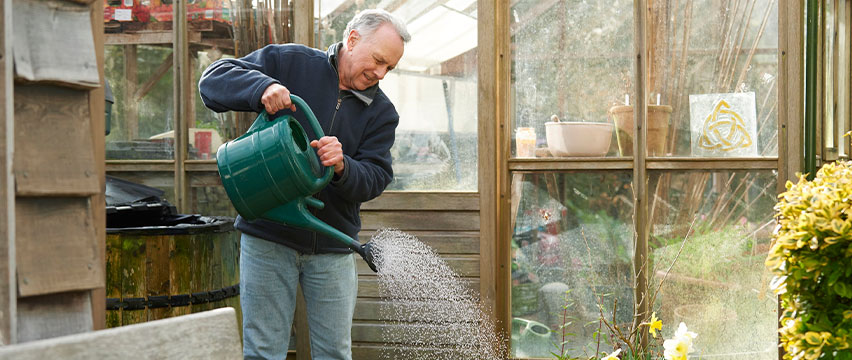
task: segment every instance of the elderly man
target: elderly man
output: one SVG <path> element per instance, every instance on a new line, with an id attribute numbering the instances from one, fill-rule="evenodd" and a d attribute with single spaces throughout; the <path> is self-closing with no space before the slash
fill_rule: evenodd
<path id="1" fill-rule="evenodd" d="M 334 175 L 328 186 L 316 195 L 327 206 L 315 212 L 318 218 L 355 239 L 360 228 L 359 208 L 361 203 L 379 196 L 392 180 L 391 156 L 390 152 L 399 118 L 394 106 L 378 86 L 378 82 L 396 66 L 410 37 L 404 24 L 384 10 L 366 10 L 356 15 L 347 25 L 343 42 L 333 45 L 325 52 L 295 44 L 269 45 L 240 59 L 222 59 L 210 65 L 202 76 L 199 86 L 204 105 L 215 111 L 247 111 L 294 114 L 311 137 L 312 132 L 304 116 L 290 100 L 290 93 L 301 96 L 316 114 L 326 136 L 309 143 L 315 148 L 322 164 L 334 167 Z M 243 318 L 244 354 L 246 358 L 285 359 L 296 300 L 297 285 L 301 284 L 307 305 L 313 359 L 351 359 L 351 327 L 357 290 L 356 269 L 352 252 L 344 244 L 320 234 L 264 220 L 248 221 L 238 217 L 234 226 L 242 232 L 240 265 L 241 299 Z"/>

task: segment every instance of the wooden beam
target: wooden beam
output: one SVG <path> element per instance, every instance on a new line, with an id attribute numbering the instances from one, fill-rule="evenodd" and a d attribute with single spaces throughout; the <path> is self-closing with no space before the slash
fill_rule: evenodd
<path id="1" fill-rule="evenodd" d="M 778 104 L 785 104 L 778 107 L 778 166 L 777 189 L 779 193 L 786 190 L 785 185 L 786 181 L 796 181 L 795 176 L 796 172 L 802 171 L 803 160 L 802 143 L 803 111 L 803 99 L 802 95 L 803 83 L 803 20 L 802 16 L 804 12 L 802 1 L 792 1 L 785 5 L 779 5 L 778 14 L 778 38 L 779 51 L 778 68 L 779 78 L 784 80 L 778 85 Z M 778 302 L 778 312 L 779 328 L 784 325 L 779 322 L 783 313 L 780 302 Z M 783 347 L 779 347 L 778 360 L 783 359 L 785 354 Z"/>
<path id="2" fill-rule="evenodd" d="M 293 29 L 294 37 L 293 42 L 312 47 L 314 46 L 314 27 L 313 0 L 295 0 L 294 3 Z"/>
<path id="3" fill-rule="evenodd" d="M 490 317 L 497 325 L 497 331 L 503 335 L 502 339 L 508 339 L 511 321 L 509 309 L 508 265 L 509 259 L 509 246 L 507 214 L 501 209 L 508 209 L 506 193 L 508 173 L 505 150 L 509 148 L 506 136 L 510 130 L 506 127 L 508 90 L 511 84 L 508 77 L 509 62 L 508 14 L 508 3 L 504 0 L 479 2 L 477 6 L 478 30 L 477 40 L 478 144 L 478 184 L 480 216 L 480 275 L 479 290 L 481 303 L 487 308 L 493 309 Z"/>
<path id="4" fill-rule="evenodd" d="M 175 197 L 175 205 L 180 213 L 190 212 L 190 208 L 184 162 L 187 158 L 188 134 L 187 121 L 189 101 L 186 99 L 190 92 L 188 88 L 191 84 L 191 70 L 189 66 L 188 41 L 188 35 L 186 15 L 186 0 L 176 0 L 174 4 L 173 25 L 174 36 L 173 53 L 174 115 L 174 143 L 175 165 L 174 171 Z"/>
<path id="5" fill-rule="evenodd" d="M 635 70 L 634 87 L 634 99 L 640 99 L 634 103 L 634 134 L 633 159 L 634 219 L 635 240 L 634 247 L 634 273 L 635 285 L 634 294 L 636 315 L 633 322 L 633 328 L 636 328 L 650 316 L 648 300 L 648 273 L 649 264 L 648 253 L 648 225 L 649 214 L 646 172 L 646 136 L 644 124 L 647 118 L 647 96 L 646 92 L 648 77 L 646 36 L 648 7 L 646 0 L 637 0 L 633 2 L 634 10 L 634 66 Z M 642 348 L 647 346 L 648 339 L 646 333 L 642 332 L 638 339 Z"/>
<path id="6" fill-rule="evenodd" d="M 0 52 L 0 108 L 3 114 L 0 120 L 0 344 L 9 345 L 17 342 L 17 295 L 15 272 L 16 265 L 15 258 L 15 199 L 14 180 L 12 174 L 14 139 L 14 115 L 12 45 L 13 41 L 12 18 L 12 0 L 5 0 L 0 3 L 0 16 L 3 20 L 0 30 Z"/>
<path id="7" fill-rule="evenodd" d="M 123 45 L 124 61 L 125 88 L 124 95 L 119 101 L 123 108 L 122 114 L 124 118 L 123 121 L 125 128 L 125 140 L 132 140 L 136 138 L 138 134 L 138 102 L 134 101 L 138 81 L 137 62 L 137 45 Z"/>
<path id="8" fill-rule="evenodd" d="M 168 31 L 157 31 L 133 33 L 116 33 L 104 34 L 105 38 L 105 45 L 157 45 L 155 44 L 167 45 L 172 44 L 174 40 L 173 32 L 170 30 Z M 189 42 L 197 43 L 202 42 L 201 32 L 192 32 L 188 34 Z M 232 43 L 230 47 L 234 47 Z"/>
<path id="9" fill-rule="evenodd" d="M 803 63 L 804 58 L 803 39 L 804 31 L 803 14 L 804 10 L 803 5 L 800 1 L 794 1 L 786 6 L 779 6 L 779 77 L 785 80 L 783 84 L 779 86 L 779 104 L 786 104 L 779 108 L 778 116 L 779 120 L 779 171 L 778 192 L 785 191 L 784 185 L 787 180 L 796 181 L 796 172 L 803 171 L 803 142 L 802 133 L 804 108 L 803 101 Z"/>
<path id="10" fill-rule="evenodd" d="M 850 42 L 850 27 L 852 27 L 852 22 L 850 22 L 850 13 L 852 13 L 852 3 L 848 0 L 838 0 L 836 8 L 837 10 L 837 75 L 836 109 L 837 123 L 838 128 L 835 136 L 839 139 L 846 139 L 842 136 L 848 130 L 852 116 L 850 109 L 852 102 L 850 83 L 852 83 L 852 67 L 849 66 L 852 61 L 852 45 Z M 849 158 L 849 148 L 850 144 L 848 140 L 841 140 L 838 146 L 840 156 L 844 158 Z"/>
<path id="11" fill-rule="evenodd" d="M 99 189 L 105 189 L 105 101 L 101 100 L 105 98 L 105 90 L 103 82 L 105 78 L 104 71 L 104 41 L 103 6 L 95 2 L 91 9 L 92 30 L 95 42 L 96 56 L 101 82 L 101 87 L 89 91 L 89 102 L 91 117 L 92 146 L 95 162 L 95 168 Z M 97 206 L 92 209 L 93 225 L 95 229 L 95 240 L 98 263 L 96 264 L 104 274 L 106 270 L 105 250 L 106 232 L 106 209 L 102 206 Z M 92 322 L 92 330 L 99 330 L 105 328 L 106 288 L 98 287 L 91 292 Z M 102 191 L 90 197 L 93 204 L 105 204 L 105 195 Z"/>
<path id="12" fill-rule="evenodd" d="M 156 84 L 168 71 L 173 65 L 173 59 L 174 51 L 168 55 L 158 67 L 145 82 L 135 92 L 133 96 L 134 101 L 138 103 Z"/>
<path id="13" fill-rule="evenodd" d="M 105 163 L 107 172 L 166 172 L 170 173 L 174 171 L 174 160 L 107 160 Z"/>
<path id="14" fill-rule="evenodd" d="M 614 157 L 610 158 L 551 158 L 519 159 L 517 158 L 508 160 L 509 171 L 554 171 L 577 170 L 592 170 L 596 169 L 609 170 L 616 170 L 620 169 L 627 170 L 632 169 L 632 160 L 625 158 L 619 158 Z"/>

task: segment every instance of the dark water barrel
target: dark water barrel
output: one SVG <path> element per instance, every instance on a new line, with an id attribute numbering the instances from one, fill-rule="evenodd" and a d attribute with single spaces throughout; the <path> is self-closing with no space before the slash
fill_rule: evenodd
<path id="1" fill-rule="evenodd" d="M 239 297 L 239 233 L 233 229 L 234 218 L 225 217 L 208 217 L 196 215 L 185 215 L 170 218 L 168 223 L 145 226 L 107 227 L 106 262 L 106 284 L 107 302 L 106 323 L 109 328 L 187 314 L 222 307 L 234 307 L 237 312 L 237 320 L 241 320 Z"/>

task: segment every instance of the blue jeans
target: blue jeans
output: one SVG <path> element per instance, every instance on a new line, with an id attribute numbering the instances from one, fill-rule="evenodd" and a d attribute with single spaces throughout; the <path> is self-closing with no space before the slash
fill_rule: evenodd
<path id="1" fill-rule="evenodd" d="M 285 246 L 242 233 L 240 265 L 240 297 L 243 319 L 244 358 L 249 359 L 286 359 L 296 301 L 297 287 L 300 283 L 307 305 L 306 309 L 310 333 L 312 359 L 351 359 L 351 329 L 357 291 L 357 276 L 353 254 L 323 254 L 305 255 Z"/>

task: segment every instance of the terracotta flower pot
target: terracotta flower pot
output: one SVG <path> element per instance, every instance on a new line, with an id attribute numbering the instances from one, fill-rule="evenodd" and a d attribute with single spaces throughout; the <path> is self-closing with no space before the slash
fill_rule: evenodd
<path id="1" fill-rule="evenodd" d="M 666 153 L 666 149 L 669 121 L 672 111 L 672 107 L 667 105 L 648 105 L 647 130 L 646 147 L 647 145 L 648 156 L 664 156 Z M 611 107 L 608 111 L 608 115 L 611 119 L 617 128 L 616 135 L 619 151 L 621 156 L 633 156 L 633 137 L 634 121 L 633 106 L 620 105 Z"/>

